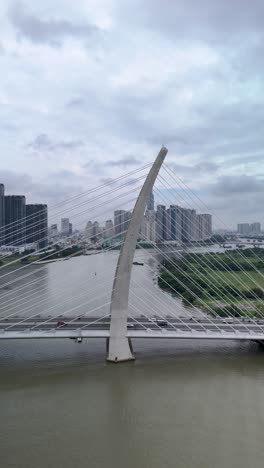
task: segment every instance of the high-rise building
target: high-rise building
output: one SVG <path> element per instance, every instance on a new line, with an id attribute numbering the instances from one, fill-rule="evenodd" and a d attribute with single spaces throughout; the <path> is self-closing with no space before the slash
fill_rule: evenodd
<path id="1" fill-rule="evenodd" d="M 182 241 L 185 242 L 190 242 L 196 240 L 197 240 L 198 235 L 197 234 L 197 225 L 196 214 L 196 210 L 192 209 L 190 209 L 182 208 Z"/>
<path id="2" fill-rule="evenodd" d="M 73 227 L 72 223 L 69 223 L 69 235 L 72 235 L 73 231 Z"/>
<path id="3" fill-rule="evenodd" d="M 4 244 L 5 235 L 4 234 L 5 215 L 5 207 L 4 188 L 4 184 L 0 184 L 0 246 Z"/>
<path id="4" fill-rule="evenodd" d="M 129 223 L 131 218 L 131 212 L 123 210 L 116 210 L 114 213 L 114 217 L 115 235 L 117 235 L 124 236 L 128 228 Z"/>
<path id="5" fill-rule="evenodd" d="M 157 242 L 162 242 L 166 240 L 167 240 L 167 219 L 166 206 L 162 205 L 158 205 L 157 207 L 156 218 L 156 238 Z"/>
<path id="6" fill-rule="evenodd" d="M 105 226 L 103 232 L 103 236 L 105 239 L 109 239 L 114 237 L 115 232 L 113 222 L 112 220 L 108 220 L 105 222 Z"/>
<path id="7" fill-rule="evenodd" d="M 153 211 L 148 211 L 146 215 L 146 219 L 148 223 L 147 240 L 155 242 L 156 240 L 156 213 L 153 209 Z"/>
<path id="8" fill-rule="evenodd" d="M 26 243 L 26 222 L 25 218 L 26 214 L 26 203 L 25 196 L 19 195 L 9 195 L 5 197 L 5 245 L 21 245 Z"/>
<path id="9" fill-rule="evenodd" d="M 250 233 L 251 229 L 249 223 L 241 223 L 243 224 L 238 224 L 237 226 L 237 230 L 240 235 L 244 235 L 246 236 Z"/>
<path id="10" fill-rule="evenodd" d="M 122 231 L 122 226 L 124 215 L 126 212 L 123 210 L 118 210 L 114 211 L 114 219 L 115 235 L 120 235 Z"/>
<path id="11" fill-rule="evenodd" d="M 167 223 L 166 236 L 166 240 L 177 241 L 181 241 L 182 239 L 182 208 L 176 205 L 170 205 L 170 207 L 167 211 Z"/>
<path id="12" fill-rule="evenodd" d="M 92 221 L 88 221 L 86 225 L 85 232 L 85 236 L 88 240 L 92 238 L 93 236 L 93 225 Z"/>
<path id="13" fill-rule="evenodd" d="M 252 223 L 250 227 L 250 233 L 253 235 L 257 235 L 261 233 L 261 223 L 257 222 L 253 223 Z"/>
<path id="14" fill-rule="evenodd" d="M 47 204 L 26 204 L 26 236 L 25 241 L 27 244 L 31 244 L 36 243 L 38 247 L 38 249 L 42 249 L 48 246 L 48 219 Z"/>
<path id="15" fill-rule="evenodd" d="M 148 199 L 147 204 L 147 210 L 150 211 L 154 211 L 154 195 L 152 191 Z"/>
<path id="16" fill-rule="evenodd" d="M 49 229 L 49 237 L 52 238 L 57 236 L 58 234 L 58 228 L 57 224 L 52 224 Z"/>
<path id="17" fill-rule="evenodd" d="M 139 235 L 139 239 L 145 241 L 155 242 L 156 240 L 156 215 L 155 211 L 153 211 L 147 210 L 143 220 L 140 227 Z"/>
<path id="18" fill-rule="evenodd" d="M 98 237 L 100 233 L 100 226 L 98 222 L 99 221 L 95 221 L 93 224 L 93 237 Z"/>
<path id="19" fill-rule="evenodd" d="M 70 225 L 69 218 L 62 218 L 61 221 L 61 234 L 64 235 L 69 235 Z"/>
<path id="20" fill-rule="evenodd" d="M 204 240 L 209 239 L 212 235 L 212 216 L 209 214 L 198 214 L 197 217 L 197 225 L 198 239 L 196 240 Z"/>

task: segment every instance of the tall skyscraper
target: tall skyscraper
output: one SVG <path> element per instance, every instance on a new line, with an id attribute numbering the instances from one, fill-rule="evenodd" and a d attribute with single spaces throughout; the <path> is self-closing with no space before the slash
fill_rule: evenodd
<path id="1" fill-rule="evenodd" d="M 26 234 L 25 243 L 29 244 L 33 243 L 37 244 L 38 249 L 42 249 L 48 246 L 48 219 L 47 204 L 26 204 Z"/>
<path id="2" fill-rule="evenodd" d="M 92 238 L 93 236 L 93 225 L 92 221 L 88 221 L 86 225 L 85 232 L 85 236 L 88 240 Z"/>
<path id="3" fill-rule="evenodd" d="M 103 232 L 103 236 L 105 239 L 109 239 L 113 237 L 115 232 L 114 229 L 113 221 L 111 220 L 107 220 L 105 223 L 104 231 Z"/>
<path id="4" fill-rule="evenodd" d="M 123 230 L 126 234 L 126 232 L 128 229 L 129 224 L 131 219 L 132 213 L 129 211 L 127 211 L 124 216 L 124 221 Z"/>
<path id="5" fill-rule="evenodd" d="M 52 238 L 56 237 L 58 234 L 58 229 L 57 224 L 52 224 L 49 229 L 49 237 Z"/>
<path id="6" fill-rule="evenodd" d="M 140 227 L 139 235 L 139 239 L 145 241 L 155 242 L 156 240 L 156 215 L 155 211 L 151 210 L 147 210 L 143 220 Z"/>
<path id="7" fill-rule="evenodd" d="M 261 233 L 261 224 L 258 222 L 254 222 L 256 223 L 252 223 L 250 227 L 250 233 L 254 235 L 257 235 Z"/>
<path id="8" fill-rule="evenodd" d="M 115 235 L 117 235 L 121 234 L 122 230 L 122 223 L 123 217 L 125 213 L 125 211 L 123 210 L 117 210 L 115 211 L 114 212 L 114 221 L 115 231 Z"/>
<path id="9" fill-rule="evenodd" d="M 198 239 L 196 240 L 204 240 L 209 239 L 212 235 L 212 215 L 208 214 L 198 214 L 197 217 L 197 225 Z"/>
<path id="10" fill-rule="evenodd" d="M 24 244 L 26 241 L 26 222 L 25 218 L 26 214 L 26 203 L 25 196 L 17 195 L 10 195 L 5 197 L 5 245 L 13 245 L 15 246 Z"/>
<path id="11" fill-rule="evenodd" d="M 157 207 L 156 218 L 156 238 L 157 242 L 162 242 L 167 239 L 167 219 L 166 206 L 162 205 L 158 205 Z"/>
<path id="12" fill-rule="evenodd" d="M 196 210 L 192 209 L 190 209 L 182 208 L 182 241 L 185 242 L 190 242 L 196 240 L 197 240 L 198 235 L 197 231 L 197 227 Z"/>
<path id="13" fill-rule="evenodd" d="M 123 210 L 116 210 L 114 213 L 114 221 L 115 231 L 115 235 L 120 235 L 124 236 L 128 228 L 129 223 L 131 218 L 131 212 Z"/>
<path id="14" fill-rule="evenodd" d="M 69 218 L 62 218 L 61 221 L 61 234 L 64 235 L 69 235 L 70 225 Z"/>
<path id="15" fill-rule="evenodd" d="M 152 191 L 147 202 L 147 210 L 152 211 L 154 211 L 154 195 Z"/>
<path id="16" fill-rule="evenodd" d="M 97 237 L 100 233 L 100 226 L 98 221 L 95 221 L 93 224 L 93 237 Z"/>
<path id="17" fill-rule="evenodd" d="M 5 208 L 4 189 L 4 184 L 0 184 L 0 246 L 4 244 L 5 235 L 4 233 L 5 215 Z"/>
<path id="18" fill-rule="evenodd" d="M 250 233 L 251 229 L 249 223 L 241 223 L 243 224 L 238 224 L 237 227 L 238 232 L 240 235 L 244 235 L 246 236 Z"/>
<path id="19" fill-rule="evenodd" d="M 176 205 L 170 205 L 170 207 L 167 211 L 167 220 L 166 239 L 168 240 L 177 241 L 181 241 L 182 239 L 182 208 Z"/>

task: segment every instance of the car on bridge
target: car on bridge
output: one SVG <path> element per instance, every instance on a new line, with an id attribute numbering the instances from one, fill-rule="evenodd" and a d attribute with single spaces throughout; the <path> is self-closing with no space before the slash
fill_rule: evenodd
<path id="1" fill-rule="evenodd" d="M 168 322 L 166 320 L 158 319 L 156 322 L 158 326 L 163 327 L 168 326 Z"/>
<path id="2" fill-rule="evenodd" d="M 67 324 L 63 321 L 58 321 L 56 326 L 59 327 L 67 326 Z"/>

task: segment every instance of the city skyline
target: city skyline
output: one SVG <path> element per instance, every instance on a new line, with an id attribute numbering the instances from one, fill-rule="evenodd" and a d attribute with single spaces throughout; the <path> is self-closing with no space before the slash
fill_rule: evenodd
<path id="1" fill-rule="evenodd" d="M 205 213 L 196 213 L 196 210 L 181 207 L 177 205 L 171 205 L 168 207 L 158 204 L 155 211 L 155 199 L 152 191 L 147 202 L 145 214 L 139 230 L 139 239 L 147 241 L 156 242 L 174 241 L 183 242 L 189 242 L 209 239 L 212 235 L 212 215 Z M 89 239 L 95 239 L 101 237 L 105 239 L 123 237 L 128 228 L 129 222 L 132 215 L 131 211 L 121 210 L 114 210 L 113 219 L 106 220 L 104 225 L 100 224 L 97 220 L 93 221 L 89 220 L 86 225 L 85 230 L 85 236 Z"/>
<path id="2" fill-rule="evenodd" d="M 140 231 L 140 235 L 144 235 L 146 239 L 153 241 L 177 240 L 185 242 L 210 238 L 205 236 L 205 232 L 212 235 L 213 229 L 212 220 L 213 218 L 211 214 L 198 213 L 195 209 L 183 207 L 173 204 L 166 206 L 155 202 L 154 195 L 152 191 L 147 202 L 146 213 Z M 22 201 L 20 218 L 33 218 L 35 224 L 41 225 L 45 238 L 55 238 L 59 235 L 66 236 L 71 236 L 73 233 L 73 226 L 68 217 L 60 218 L 61 229 L 58 229 L 58 223 L 52 224 L 48 223 L 47 210 L 47 206 L 43 204 L 26 204 L 25 196 L 17 195 L 5 195 L 5 185 L 0 182 L 0 226 L 14 222 L 15 218 L 12 218 L 11 213 L 12 209 L 8 208 L 9 218 L 5 216 L 5 207 L 14 199 L 17 204 Z M 115 236 L 126 230 L 131 216 L 131 210 L 117 210 L 105 221 L 105 225 L 101 222 L 97 220 L 84 223 L 83 227 L 77 226 L 77 231 L 84 231 L 89 238 L 89 232 L 92 231 L 91 237 L 101 236 L 106 238 Z M 32 244 L 36 242 L 41 249 L 47 245 L 47 240 L 43 241 L 41 235 L 35 234 L 31 219 L 28 223 L 28 227 L 22 223 L 20 227 L 20 237 L 18 238 L 9 234 L 8 243 L 18 244 L 23 239 L 27 239 L 27 243 Z M 256 235 L 261 234 L 261 223 L 256 221 L 252 223 L 238 223 L 236 231 L 241 235 Z M 38 212 L 44 210 L 46 213 L 42 221 Z M 2 229 L 2 238 L 5 235 Z M 49 224 L 49 230 L 46 229 Z"/>
<path id="3" fill-rule="evenodd" d="M 13 247 L 24 245 L 35 245 L 39 249 L 45 248 L 48 244 L 48 208 L 46 204 L 32 204 L 26 203 L 26 199 L 25 195 L 12 194 L 8 195 L 5 194 L 5 184 L 0 182 L 0 246 Z"/>
<path id="4" fill-rule="evenodd" d="M 213 217 L 214 221 L 212 228 L 217 231 L 222 228 L 228 231 L 237 231 L 238 224 L 243 224 L 246 218 L 249 224 L 253 224 L 256 222 L 260 222 L 260 224 L 264 225 L 263 215 L 256 221 L 257 217 L 256 217 L 254 212 L 244 215 L 239 215 L 237 212 L 233 213 L 233 220 L 229 225 L 224 222 L 223 218 L 220 218 L 216 210 L 212 210 L 211 214 L 215 214 L 218 216 Z M 154 205 L 163 204 L 164 198 L 170 197 L 170 192 L 165 188 L 159 187 L 156 197 L 158 201 Z M 180 205 L 190 208 L 190 202 L 188 201 L 181 203 L 184 198 L 184 191 L 182 194 L 179 190 L 179 201 L 174 203 Z M 0 192 L 1 190 L 1 185 L 5 185 L 5 193 L 7 196 L 13 194 L 13 191 L 11 191 L 9 186 L 6 185 L 6 183 L 0 182 Z M 28 204 L 40 204 L 31 196 L 27 198 Z M 85 221 L 83 225 L 78 227 L 80 229 L 84 229 L 85 225 Z M 133 207 L 124 208 L 125 211 L 133 209 Z M 60 223 L 60 217 L 58 217 L 56 221 L 57 224 Z M 50 222 L 48 218 L 48 224 L 54 223 L 54 220 Z M 109 209 L 109 218 L 111 214 L 111 209 Z M 21 191 L 16 190 L 17 194 L 21 193 Z M 172 200 L 167 204 L 173 204 Z M 153 201 L 149 200 L 148 203 L 153 203 Z M 0 227 L 1 225 L 1 215 L 0 217 Z M 102 223 L 102 218 L 98 220 Z M 45 194 L 43 194 L 44 200 L 45 198 Z M 199 203 L 198 199 L 197 205 L 197 207 Z M 60 202 L 64 202 L 61 199 Z M 106 215 L 105 219 L 108 217 Z M 32 203 L 30 202 L 32 199 Z M 1 175 L 1 169 L 0 172 Z"/>

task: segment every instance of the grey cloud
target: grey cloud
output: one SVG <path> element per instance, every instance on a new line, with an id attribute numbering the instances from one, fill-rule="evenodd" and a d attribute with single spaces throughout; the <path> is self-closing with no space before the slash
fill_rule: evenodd
<path id="1" fill-rule="evenodd" d="M 113 186 L 123 185 L 121 184 L 124 183 L 114 179 L 115 178 L 108 177 L 104 177 L 106 178 L 102 178 L 99 180 L 101 184 Z M 126 185 L 134 185 L 139 182 L 138 181 L 136 178 L 127 178 L 125 182 Z"/>
<path id="2" fill-rule="evenodd" d="M 209 212 L 213 214 L 213 220 L 214 228 L 222 228 L 235 229 L 238 222 L 252 222 L 257 221 L 264 223 L 263 213 L 264 179 L 257 177 L 244 175 L 240 176 L 228 176 L 219 176 L 216 181 L 209 184 L 202 184 L 193 191 L 199 196 L 199 200 L 193 196 L 191 202 L 184 192 L 183 197 L 189 200 L 189 201 L 198 212 L 202 210 Z"/>
<path id="3" fill-rule="evenodd" d="M 82 169 L 83 169 L 85 174 L 95 176 L 99 175 L 102 176 L 105 174 L 106 174 L 106 169 L 105 164 L 100 161 L 96 161 L 95 159 L 92 159 L 90 160 L 84 164 L 83 163 Z"/>
<path id="4" fill-rule="evenodd" d="M 197 187 L 198 193 L 223 213 L 229 213 L 232 223 L 236 213 L 259 211 L 259 199 L 263 200 L 262 184 L 259 180 L 217 178 L 220 174 L 263 173 L 264 122 L 263 75 L 263 17 L 264 1 L 224 0 L 218 2 L 211 0 L 141 0 L 113 2 L 117 5 L 109 15 L 111 21 L 109 40 L 99 51 L 100 63 L 94 62 L 99 50 L 91 50 L 86 62 L 81 54 L 79 69 L 71 74 L 72 64 L 66 61 L 68 42 L 60 62 L 61 50 L 47 50 L 43 63 L 36 63 L 36 55 L 27 54 L 25 44 L 15 44 L 15 52 L 19 51 L 19 60 L 14 60 L 9 53 L 14 44 L 14 31 L 20 36 L 36 43 L 61 44 L 66 37 L 87 38 L 95 29 L 83 24 L 81 6 L 76 5 L 76 13 L 81 20 L 74 23 L 67 8 L 68 2 L 61 0 L 63 17 L 44 17 L 37 13 L 39 5 L 35 2 L 25 0 L 25 4 L 34 7 L 13 6 L 8 13 L 14 30 L 3 28 L 3 45 L 7 51 L 4 55 L 3 96 L 8 104 L 1 106 L 2 122 L 19 122 L 17 152 L 13 150 L 13 137 L 7 128 L 0 127 L 8 158 L 24 171 L 24 163 L 30 172 L 37 174 L 37 168 L 32 167 L 32 154 L 52 159 L 66 169 L 50 176 L 50 193 L 56 198 L 57 182 L 62 195 L 67 184 L 72 187 L 98 185 L 142 163 L 141 153 L 154 156 L 162 143 L 169 147 L 168 161 L 187 183 Z M 68 166 L 67 151 L 71 157 L 75 150 L 84 175 L 80 177 L 66 170 Z M 34 137 L 27 146 L 27 154 L 20 158 L 19 150 L 25 150 L 23 143 L 28 141 L 28 129 L 32 129 Z M 79 44 L 71 40 L 69 57 L 76 52 L 78 64 Z M 188 63 L 186 69 L 176 62 L 179 51 Z M 28 179 L 28 190 L 37 193 L 38 188 Z M 51 112 L 47 115 L 41 110 L 48 105 Z M 56 79 L 51 82 L 46 78 L 54 75 Z M 42 160 L 45 177 L 48 170 Z M 216 181 L 215 185 L 207 186 L 208 181 Z M 118 9 L 123 20 L 115 16 Z M 143 60 L 140 53 L 141 47 L 144 52 Z M 43 127 L 46 131 L 36 135 Z M 47 187 L 43 184 L 43 197 Z M 124 40 L 120 43 L 121 33 Z"/>
<path id="5" fill-rule="evenodd" d="M 16 124 L 9 122 L 1 122 L 0 125 L 0 132 L 5 132 L 10 133 L 17 132 L 19 130 L 19 126 Z"/>
<path id="6" fill-rule="evenodd" d="M 201 161 L 192 165 L 183 165 L 175 163 L 170 163 L 169 166 L 173 169 L 176 174 L 183 175 L 188 175 L 192 174 L 192 177 L 209 174 L 214 174 L 218 172 L 219 168 L 219 167 L 216 163 L 205 161 Z"/>
<path id="7" fill-rule="evenodd" d="M 110 177 L 106 177 L 104 178 L 100 178 L 99 181 L 101 184 L 106 185 L 115 185 L 119 182 L 115 181 L 115 179 Z"/>
<path id="8" fill-rule="evenodd" d="M 219 170 L 219 166 L 215 163 L 205 161 L 201 161 L 201 162 L 195 165 L 193 169 L 198 172 L 201 173 L 213 174 L 215 173 Z"/>
<path id="9" fill-rule="evenodd" d="M 126 185 L 136 185 L 138 182 L 141 186 L 142 182 L 139 182 L 137 178 L 130 178 L 126 179 Z"/>
<path id="10" fill-rule="evenodd" d="M 253 194 L 259 195 L 260 193 L 264 194 L 264 179 L 260 179 L 254 176 L 241 175 L 243 176 L 222 176 L 218 179 L 216 184 L 211 187 L 211 193 L 217 196 L 223 197 L 221 196 L 244 195 Z"/>
<path id="11" fill-rule="evenodd" d="M 53 178 L 52 176 L 48 178 L 50 182 L 46 183 L 40 181 L 36 181 L 29 175 L 8 170 L 0 170 L 0 183 L 5 184 L 5 194 L 11 194 L 26 195 L 27 202 L 34 203 L 42 202 L 44 203 L 53 204 L 59 201 L 62 201 L 69 198 L 69 194 L 74 195 L 80 193 L 82 189 L 81 185 L 77 183 L 77 179 L 69 184 L 65 175 L 58 181 L 58 177 Z"/>
<path id="12" fill-rule="evenodd" d="M 75 173 L 71 171 L 64 169 L 59 171 L 54 172 L 51 176 L 52 177 L 56 179 L 58 178 L 67 180 L 72 179 L 77 177 Z"/>
<path id="13" fill-rule="evenodd" d="M 84 142 L 80 141 L 81 140 L 63 141 L 52 141 L 47 134 L 43 133 L 44 134 L 39 134 L 35 139 L 34 141 L 30 142 L 27 146 L 32 149 L 36 151 L 45 153 L 46 152 L 54 152 L 62 150 L 74 150 L 80 148 L 84 146 Z"/>
<path id="14" fill-rule="evenodd" d="M 113 168 L 114 169 L 122 168 L 126 168 L 130 166 L 137 166 L 139 165 L 143 162 L 133 156 L 125 156 L 123 157 L 115 160 L 97 161 L 93 159 L 83 165 L 83 169 L 88 172 L 92 172 L 96 174 L 98 174 L 98 172 L 102 175 Z M 111 180 L 111 178 L 104 178 L 101 180 Z"/>
<path id="15" fill-rule="evenodd" d="M 80 97 L 76 97 L 68 101 L 65 106 L 67 108 L 77 108 L 81 107 L 86 104 L 86 100 L 84 98 Z"/>
<path id="16" fill-rule="evenodd" d="M 9 10 L 9 18 L 11 22 L 16 29 L 19 35 L 33 42 L 40 43 L 46 43 L 53 46 L 60 46 L 63 39 L 67 37 L 84 38 L 88 37 L 93 33 L 99 29 L 96 26 L 88 24 L 75 24 L 68 20 L 46 19 L 41 19 L 26 11 L 26 10 L 22 3 L 18 2 L 13 4 Z"/>
<path id="17" fill-rule="evenodd" d="M 190 115 L 201 116 L 193 120 L 174 129 L 162 136 L 162 133 L 156 132 L 156 136 L 149 139 L 149 142 L 157 144 L 162 138 L 174 153 L 179 154 L 181 158 L 190 156 L 216 164 L 230 167 L 233 161 L 239 164 L 239 157 L 244 165 L 260 158 L 263 151 L 264 140 L 263 127 L 262 123 L 264 119 L 262 96 L 259 96 L 258 102 L 251 102 L 249 98 L 244 100 L 240 98 L 236 104 L 228 104 L 221 102 L 206 103 L 201 106 L 190 109 Z"/>
<path id="18" fill-rule="evenodd" d="M 8 170 L 0 170 L 0 180 L 5 186 L 5 190 L 6 194 L 24 194 L 24 192 L 31 192 L 34 187 L 32 177 L 26 174 L 21 174 Z"/>
<path id="19" fill-rule="evenodd" d="M 244 155 L 242 149 L 238 155 L 235 155 L 228 160 L 228 167 L 233 168 L 239 166 L 245 165 L 247 166 L 257 164 L 261 164 L 264 160 L 264 154 L 262 148 L 259 155 L 258 153 L 255 154 L 249 151 L 246 155 Z M 223 157 L 222 163 L 225 164 L 225 161 Z"/>
<path id="20" fill-rule="evenodd" d="M 262 36 L 263 32 L 264 5 L 262 0 L 252 0 L 250 3 L 245 0 L 223 0 L 220 2 L 209 0 L 202 0 L 198 3 L 197 0 L 179 0 L 176 2 L 169 0 L 135 0 L 133 3 L 133 16 L 130 2 L 122 2 L 122 6 L 120 10 L 121 15 L 130 15 L 131 20 L 136 25 L 140 24 L 151 30 L 156 30 L 184 41 L 189 40 L 198 40 L 217 41 L 221 40 L 222 43 L 230 43 L 235 38 L 241 42 L 241 30 L 245 35 L 253 30 L 258 31 Z"/>
<path id="21" fill-rule="evenodd" d="M 141 161 L 133 156 L 124 156 L 124 157 L 120 159 L 107 161 L 104 163 L 106 166 L 113 167 L 119 167 L 136 166 L 140 164 L 141 162 Z"/>

